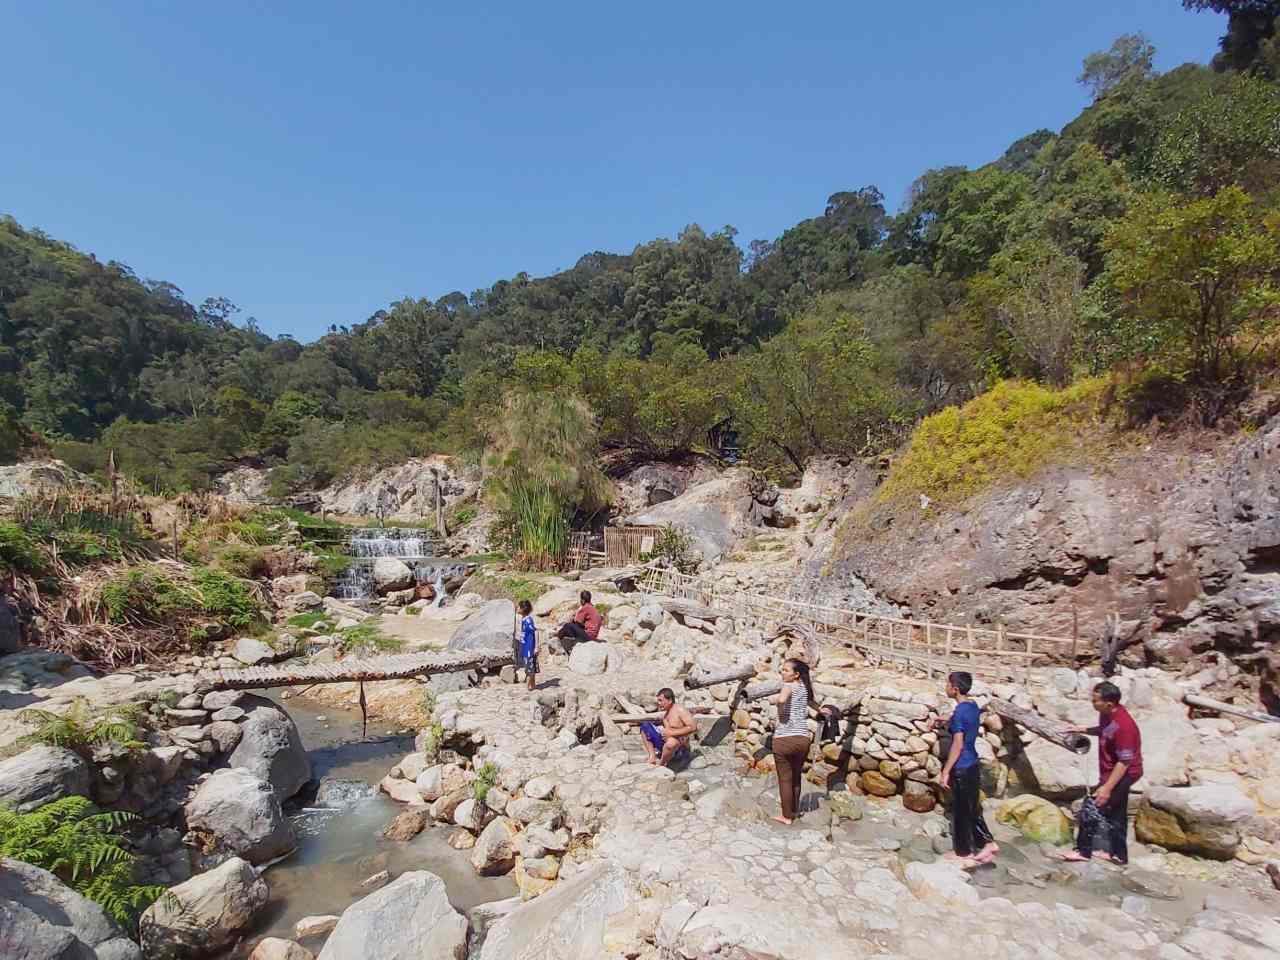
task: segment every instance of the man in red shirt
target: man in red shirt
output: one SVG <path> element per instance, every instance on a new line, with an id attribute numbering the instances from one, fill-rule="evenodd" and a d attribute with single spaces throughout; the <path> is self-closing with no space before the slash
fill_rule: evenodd
<path id="1" fill-rule="evenodd" d="M 581 605 L 571 622 L 564 624 L 555 635 L 562 641 L 566 654 L 570 652 L 577 643 L 597 640 L 602 622 L 602 617 L 591 602 L 592 594 L 584 589 L 580 594 Z"/>
<path id="2" fill-rule="evenodd" d="M 1061 859 L 1070 861 L 1084 861 L 1092 858 L 1095 833 L 1102 824 L 1106 823 L 1110 853 L 1098 852 L 1097 857 L 1120 865 L 1127 864 L 1127 808 L 1131 786 L 1142 776 L 1143 768 L 1140 731 L 1127 709 L 1120 705 L 1121 693 L 1115 684 L 1105 681 L 1095 687 L 1092 694 L 1092 702 L 1099 715 L 1099 724 L 1094 727 L 1071 727 L 1073 731 L 1099 736 L 1099 757 L 1100 783 L 1091 797 L 1101 817 L 1092 817 L 1083 808 L 1077 832 L 1076 850 Z"/>

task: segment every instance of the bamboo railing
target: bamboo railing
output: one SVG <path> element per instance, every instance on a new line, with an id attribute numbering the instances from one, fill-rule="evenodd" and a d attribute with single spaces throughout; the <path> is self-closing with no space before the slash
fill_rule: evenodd
<path id="1" fill-rule="evenodd" d="M 1073 661 L 1073 639 L 1006 630 L 1001 624 L 994 628 L 911 620 L 870 612 L 827 606 L 727 588 L 718 581 L 683 574 L 672 568 L 649 567 L 636 584 L 644 593 L 690 601 L 713 609 L 743 625 L 753 625 L 767 632 L 785 623 L 808 623 L 818 637 L 859 650 L 874 661 L 890 661 L 934 675 L 961 669 L 983 677 L 1025 679 L 1032 666 Z"/>

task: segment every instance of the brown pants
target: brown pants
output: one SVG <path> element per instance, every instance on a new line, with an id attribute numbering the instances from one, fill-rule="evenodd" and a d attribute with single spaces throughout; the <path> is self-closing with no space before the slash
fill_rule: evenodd
<path id="1" fill-rule="evenodd" d="M 795 819 L 799 812 L 803 769 L 804 762 L 809 751 L 811 741 L 809 737 L 801 736 L 779 737 L 773 739 L 773 752 L 778 780 L 782 814 L 786 819 Z"/>

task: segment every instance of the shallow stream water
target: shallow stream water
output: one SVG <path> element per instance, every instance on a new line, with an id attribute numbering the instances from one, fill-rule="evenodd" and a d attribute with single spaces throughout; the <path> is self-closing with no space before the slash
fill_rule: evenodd
<path id="1" fill-rule="evenodd" d="M 385 725 L 377 724 L 362 742 L 360 713 L 292 698 L 281 703 L 294 720 L 311 757 L 313 780 L 344 780 L 342 786 L 326 788 L 325 800 L 334 806 L 286 806 L 298 837 L 299 847 L 290 857 L 268 868 L 264 876 L 271 889 L 269 904 L 236 949 L 224 955 L 237 958 L 246 957 L 253 943 L 266 935 L 294 940 L 294 924 L 305 916 L 338 914 L 364 895 L 358 884 L 380 870 L 389 870 L 393 878 L 409 870 L 427 870 L 444 879 L 454 909 L 465 911 L 475 905 L 515 895 L 516 887 L 510 879 L 477 877 L 465 853 L 447 846 L 448 828 L 429 827 L 408 843 L 384 840 L 380 832 L 402 808 L 377 790 L 377 784 L 394 764 L 414 747 L 412 735 L 385 732 Z M 318 952 L 319 942 L 303 944 Z"/>

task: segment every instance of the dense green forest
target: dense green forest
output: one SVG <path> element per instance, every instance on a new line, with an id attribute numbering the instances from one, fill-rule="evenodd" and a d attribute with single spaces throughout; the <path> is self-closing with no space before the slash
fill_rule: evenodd
<path id="1" fill-rule="evenodd" d="M 278 493 L 324 483 L 344 473 L 436 450 L 477 457 L 494 442 L 511 389 L 569 392 L 587 403 L 603 446 L 663 457 L 698 449 L 715 426 L 731 422 L 752 465 L 776 475 L 793 474 L 816 454 L 859 455 L 894 448 L 922 417 L 974 397 L 1007 378 L 1022 378 L 1061 388 L 1082 377 L 1111 376 L 1116 407 L 1131 419 L 1189 417 L 1207 424 L 1221 422 L 1257 376 L 1275 368 L 1280 246 L 1280 58 L 1275 33 L 1280 1 L 1185 0 L 1184 7 L 1229 13 L 1229 29 L 1213 62 L 1154 73 L 1152 46 L 1137 33 L 1085 58 L 1080 78 L 1093 102 L 1060 131 L 1034 130 L 982 168 L 943 167 L 922 173 L 896 214 L 873 185 L 832 194 L 821 212 L 770 240 L 739 246 L 732 226 L 709 232 L 696 225 L 623 254 L 589 253 L 568 270 L 542 279 L 520 274 L 469 294 L 404 300 L 307 345 L 265 335 L 226 298 L 191 305 L 173 284 L 141 279 L 122 263 L 101 262 L 10 218 L 0 219 L 0 458 L 41 442 L 82 470 L 100 470 L 112 449 L 122 470 L 157 490 L 199 489 L 237 461 L 270 464 Z"/>

